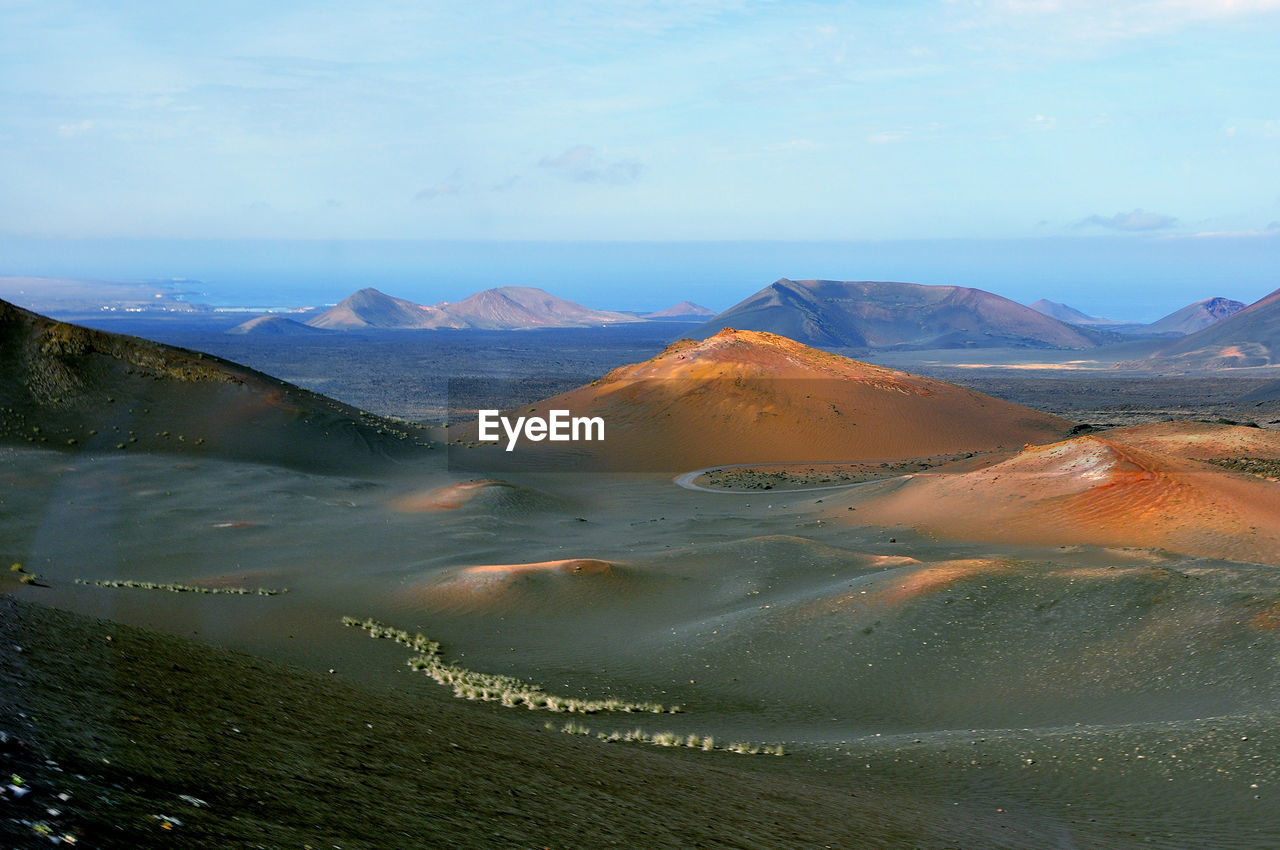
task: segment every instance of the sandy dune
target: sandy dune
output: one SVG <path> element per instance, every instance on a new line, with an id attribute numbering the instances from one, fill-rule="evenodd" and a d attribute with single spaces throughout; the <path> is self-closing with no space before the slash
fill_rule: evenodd
<path id="1" fill-rule="evenodd" d="M 522 512 L 542 508 L 563 507 L 561 500 L 551 495 L 496 479 L 476 479 L 403 494 L 393 499 L 389 504 L 394 510 L 404 513 L 429 513 L 458 510 L 466 506 L 475 506 L 494 510 Z"/>
<path id="2" fill-rule="evenodd" d="M 966 540 L 1159 547 L 1197 555 L 1280 564 L 1280 486 L 1169 455 L 1154 453 L 1090 435 L 1050 445 L 1029 447 L 1008 459 L 979 470 L 955 474 L 922 474 L 857 507 L 857 522 L 911 525 L 934 534 Z M 845 497 L 849 502 L 864 496 L 858 494 Z"/>
<path id="3" fill-rule="evenodd" d="M 1273 459 L 1280 458 L 1280 432 L 1250 427 L 1191 421 L 1169 421 L 1114 429 L 1106 432 L 1106 439 L 1139 449 L 1199 460 L 1239 457 L 1264 458 Z"/>
<path id="4" fill-rule="evenodd" d="M 477 565 L 453 569 L 396 593 L 398 599 L 419 608 L 444 611 L 493 611 L 541 608 L 557 609 L 575 599 L 579 601 L 602 592 L 614 593 L 627 583 L 625 571 L 612 562 L 589 558 L 573 558 L 539 562 Z"/>

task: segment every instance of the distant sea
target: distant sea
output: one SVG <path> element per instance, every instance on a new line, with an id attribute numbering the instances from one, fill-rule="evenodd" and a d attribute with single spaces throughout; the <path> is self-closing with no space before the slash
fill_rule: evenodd
<path id="1" fill-rule="evenodd" d="M 0 274 L 119 280 L 172 281 L 193 300 L 223 307 L 312 306 L 333 303 L 366 286 L 422 303 L 459 300 L 478 290 L 505 285 L 534 286 L 595 308 L 651 311 L 688 299 L 720 311 L 779 278 L 898 281 L 978 287 L 1026 304 L 1043 297 L 1119 321 L 1151 321 L 1193 301 L 1220 295 L 1250 303 L 1280 286 L 1280 231 L 1249 236 L 1082 236 L 1028 239 L 811 242 L 537 242 L 314 240 L 64 240 L 0 238 Z"/>

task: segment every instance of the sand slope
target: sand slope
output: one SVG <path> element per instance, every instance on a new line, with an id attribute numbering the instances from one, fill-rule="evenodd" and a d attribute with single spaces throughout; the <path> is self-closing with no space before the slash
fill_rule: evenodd
<path id="1" fill-rule="evenodd" d="M 1161 547 L 1190 554 L 1280 564 L 1280 485 L 1089 435 L 1054 444 L 1027 448 L 1006 460 L 978 470 L 956 474 L 925 474 L 899 485 L 880 485 L 882 494 L 857 507 L 858 522 L 911 525 L 939 535 L 960 539 L 1052 544 L 1084 544 Z"/>
<path id="2" fill-rule="evenodd" d="M 428 611 L 474 611 L 492 613 L 506 613 L 514 611 L 543 611 L 551 613 L 616 598 L 644 582 L 618 564 L 593 558 L 571 558 L 541 562 L 475 565 L 450 569 L 430 579 L 397 591 L 392 595 L 400 604 Z"/>
<path id="3" fill-rule="evenodd" d="M 730 463 L 884 459 L 1009 448 L 1061 438 L 1072 426 L 1064 420 L 947 383 L 830 354 L 770 333 L 727 329 L 700 343 L 683 339 L 648 361 L 615 370 L 598 381 L 520 410 L 512 415 L 545 416 L 549 410 L 566 409 L 576 416 L 599 416 L 607 423 L 604 442 L 523 443 L 519 452 L 451 451 L 451 463 L 478 454 L 483 461 L 502 462 L 514 454 L 600 468 L 646 471 L 679 471 Z M 474 440 L 478 429 L 473 422 L 451 431 L 452 439 Z M 577 453 L 573 462 L 559 457 L 570 444 Z"/>
<path id="4" fill-rule="evenodd" d="M 432 488 L 404 493 L 391 500 L 390 507 L 401 513 L 432 513 L 457 510 L 469 507 L 505 514 L 516 514 L 563 509 L 566 503 L 560 498 L 540 491 L 499 480 L 483 479 L 459 482 Z"/>
<path id="5" fill-rule="evenodd" d="M 1146 424 L 1113 429 L 1106 432 L 1105 436 L 1107 440 L 1140 449 L 1186 458 L 1201 460 L 1240 457 L 1280 459 L 1280 432 L 1244 426 L 1182 420 Z"/>

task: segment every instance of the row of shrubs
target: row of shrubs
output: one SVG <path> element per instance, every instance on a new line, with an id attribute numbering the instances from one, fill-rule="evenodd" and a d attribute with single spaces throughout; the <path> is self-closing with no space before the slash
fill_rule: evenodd
<path id="1" fill-rule="evenodd" d="M 220 594 L 273 596 L 288 592 L 287 589 L 281 590 L 261 588 L 255 589 L 232 587 L 201 587 L 175 584 L 128 580 L 92 580 L 76 579 L 75 584 L 88 585 L 109 588 L 132 588 L 158 590 L 181 593 Z"/>
<path id="2" fill-rule="evenodd" d="M 681 707 L 647 702 L 631 702 L 615 699 L 596 700 L 547 694 L 541 687 L 507 675 L 477 672 L 445 661 L 442 656 L 440 644 L 421 634 L 410 635 L 407 631 L 386 625 L 370 618 L 365 620 L 344 616 L 342 622 L 344 626 L 363 629 L 376 639 L 390 639 L 418 653 L 406 662 L 411 669 L 425 673 L 440 684 L 451 686 L 456 697 L 474 700 L 499 702 L 507 707 L 523 707 L 533 710 L 590 714 L 607 711 L 614 712 L 680 713 Z"/>
<path id="3" fill-rule="evenodd" d="M 764 745 L 754 745 L 748 742 L 734 742 L 724 745 L 717 745 L 713 736 L 702 736 L 695 734 L 682 735 L 669 731 L 652 734 L 640 729 L 636 729 L 626 732 L 596 733 L 597 739 L 607 742 L 636 742 L 671 747 L 681 747 L 706 751 L 722 751 L 746 754 L 767 754 L 779 756 L 786 755 L 782 744 L 770 746 Z M 561 729 L 564 733 L 591 736 L 591 730 L 582 724 L 572 721 L 565 724 Z"/>

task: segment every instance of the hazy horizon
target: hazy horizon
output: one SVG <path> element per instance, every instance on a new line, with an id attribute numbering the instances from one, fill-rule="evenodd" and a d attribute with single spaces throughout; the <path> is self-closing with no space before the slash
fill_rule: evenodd
<path id="1" fill-rule="evenodd" d="M 191 281 L 192 300 L 220 306 L 261 307 L 334 303 L 366 285 L 421 303 L 456 301 L 479 290 L 506 285 L 537 286 L 565 298 L 603 309 L 656 310 L 687 299 L 716 310 L 725 309 L 779 278 L 895 281 L 980 288 L 1026 304 L 1045 298 L 1116 320 L 1151 321 L 1187 304 L 1218 295 L 1252 304 L 1280 284 L 1280 233 L 1254 237 L 1112 237 L 1000 240 L 912 240 L 873 242 L 537 242 L 361 240 L 0 240 L 1 274 L 103 280 Z"/>

